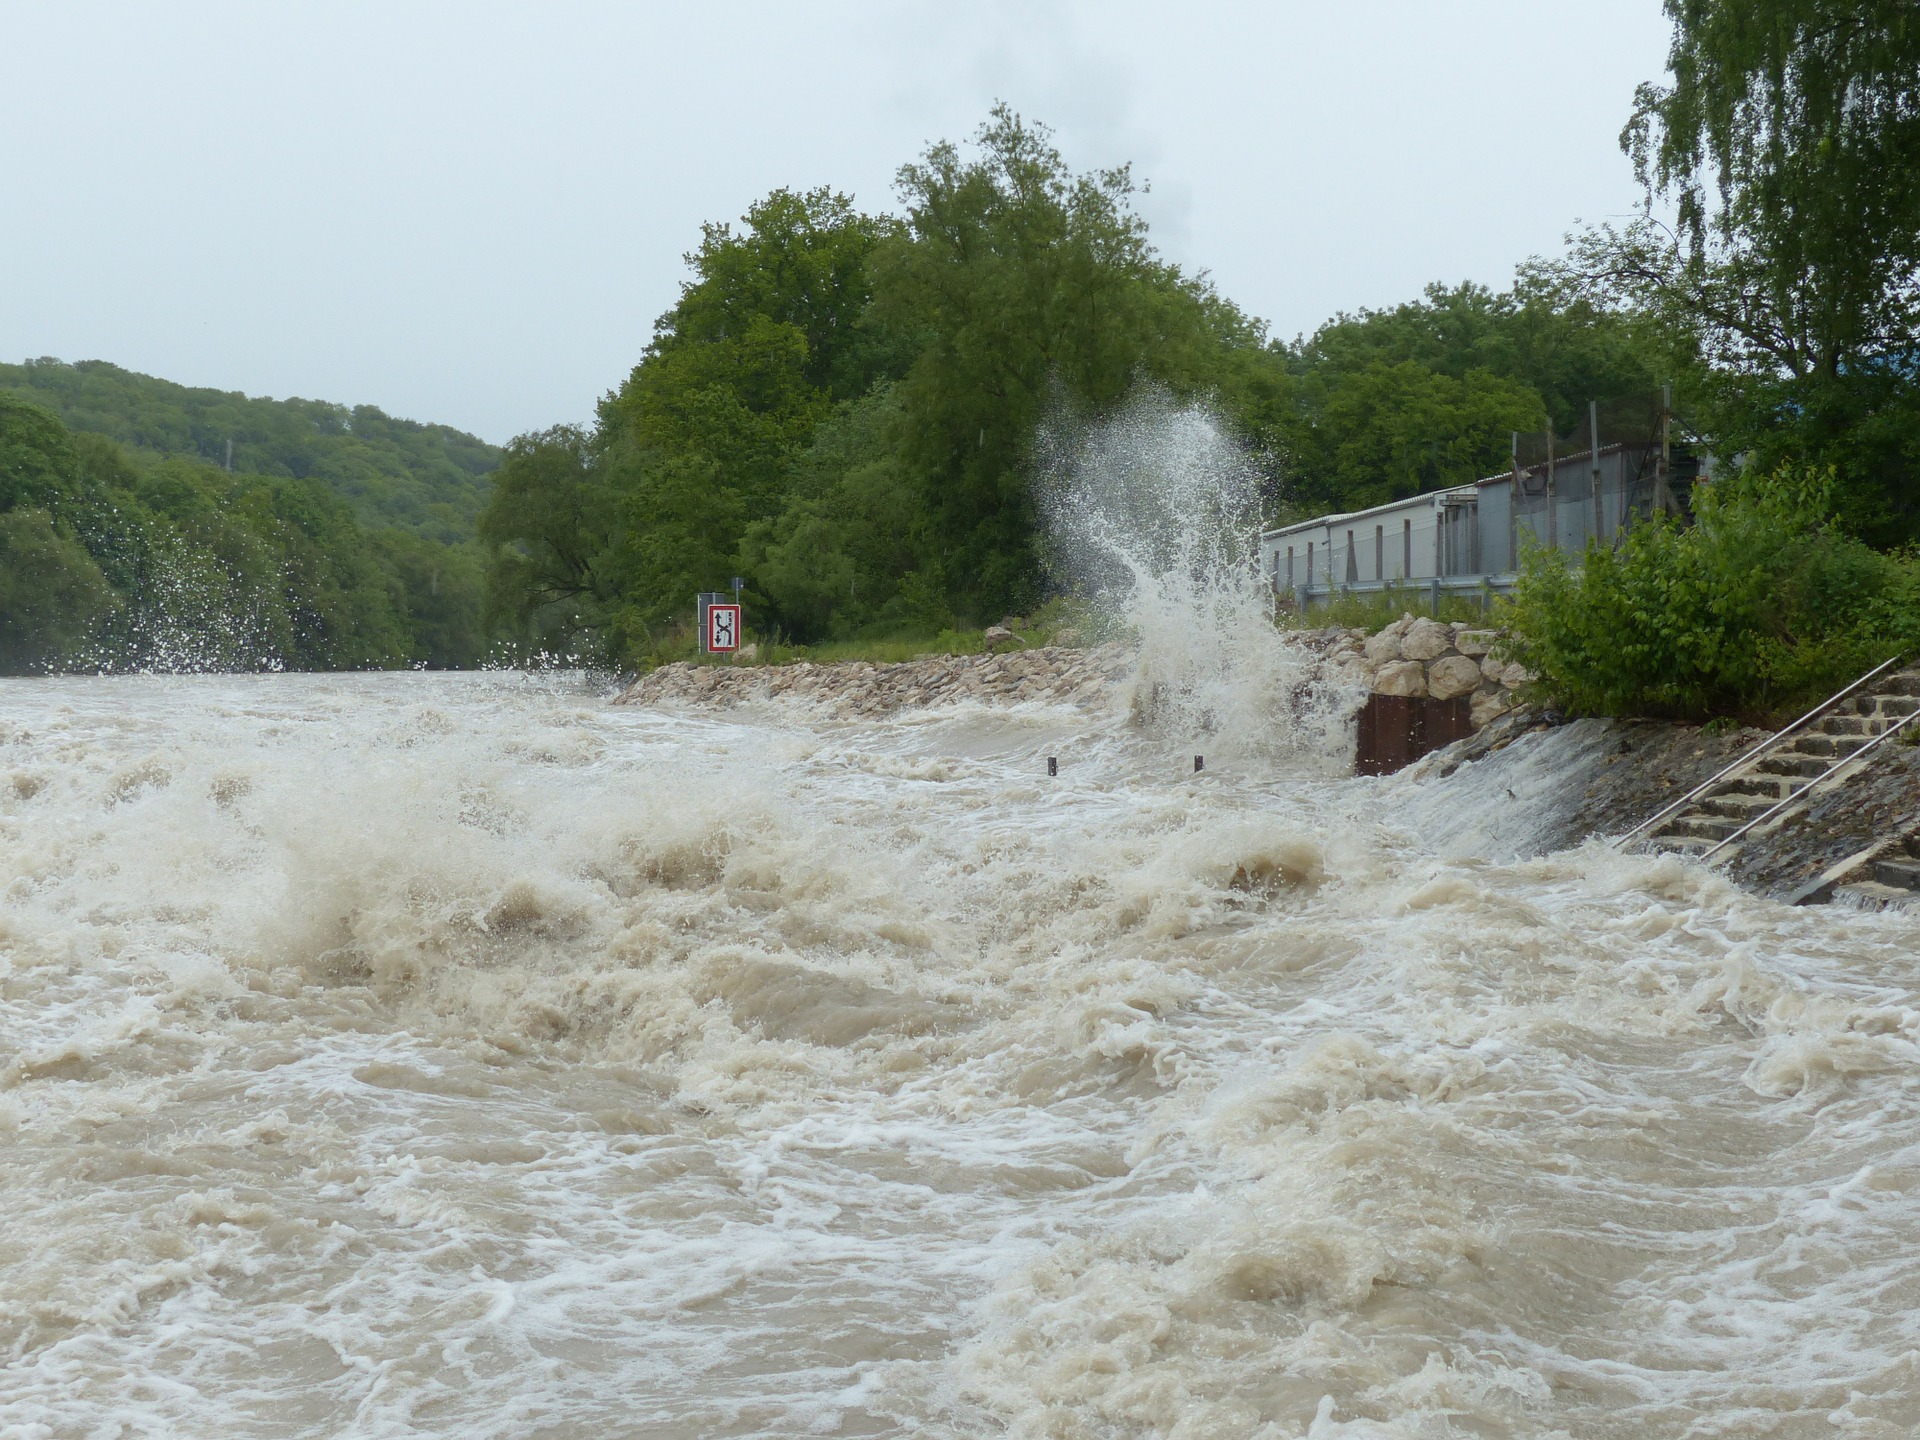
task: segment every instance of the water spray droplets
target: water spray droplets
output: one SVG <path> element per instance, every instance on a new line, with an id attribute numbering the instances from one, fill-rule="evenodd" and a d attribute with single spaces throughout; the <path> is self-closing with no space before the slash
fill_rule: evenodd
<path id="1" fill-rule="evenodd" d="M 1317 683 L 1312 660 L 1271 623 L 1271 595 L 1258 570 L 1261 473 L 1251 457 L 1204 404 L 1176 402 L 1163 391 L 1144 388 L 1119 412 L 1089 424 L 1050 424 L 1040 437 L 1047 512 L 1063 580 L 1092 597 L 1110 619 L 1137 638 L 1142 651 L 1130 701 L 1137 722 L 1171 741 L 1210 735 L 1209 749 L 1226 753 L 1288 753 L 1336 764 L 1347 758 L 1347 734 L 1356 698 Z"/>

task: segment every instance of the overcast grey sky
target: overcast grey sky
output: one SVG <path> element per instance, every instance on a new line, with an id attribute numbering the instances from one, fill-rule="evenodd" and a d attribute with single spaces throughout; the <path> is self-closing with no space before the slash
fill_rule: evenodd
<path id="1" fill-rule="evenodd" d="M 1555 250 L 1571 225 L 1627 213 L 1637 195 L 1616 140 L 1637 82 L 1661 76 L 1668 30 L 1655 0 L 1394 0 L 1145 3 L 528 3 L 122 4 L 5 0 L 0 58 L 0 358 L 101 358 L 191 384 L 377 404 L 395 414 L 456 424 L 492 440 L 590 414 L 595 399 L 622 379 L 675 294 L 702 220 L 733 217 L 768 189 L 833 184 L 870 209 L 892 206 L 892 172 L 934 140 L 968 136 L 997 97 L 1049 125 L 1077 169 L 1129 160 L 1153 188 L 1143 206 L 1162 250 L 1289 337 L 1336 312 L 1410 299 L 1428 280 L 1506 282 L 1519 260 Z"/>

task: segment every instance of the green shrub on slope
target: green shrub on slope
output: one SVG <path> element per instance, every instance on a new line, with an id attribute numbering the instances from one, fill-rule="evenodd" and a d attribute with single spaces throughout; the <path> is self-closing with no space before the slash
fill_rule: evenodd
<path id="1" fill-rule="evenodd" d="M 1517 594 L 1506 616 L 1518 657 L 1541 676 L 1542 689 L 1575 713 L 1696 718 L 1718 713 L 1769 714 L 1830 693 L 1889 655 L 1920 650 L 1920 560 L 1875 551 L 1835 526 L 1832 476 L 1784 470 L 1767 476 L 1746 475 L 1698 488 L 1693 526 L 1658 520 L 1631 529 L 1616 549 L 1593 545 L 1578 562 L 1539 548 L 1524 555 Z"/>

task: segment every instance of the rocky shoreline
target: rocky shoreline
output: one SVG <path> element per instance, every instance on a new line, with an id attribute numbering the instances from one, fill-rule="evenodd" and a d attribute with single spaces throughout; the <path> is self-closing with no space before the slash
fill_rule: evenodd
<path id="1" fill-rule="evenodd" d="M 774 699 L 806 703 L 835 718 L 870 718 L 906 710 L 970 700 L 1003 703 L 1042 701 L 1092 707 L 1106 702 L 1135 668 L 1135 652 L 1126 645 L 1108 644 L 1090 647 L 1046 646 L 994 654 L 928 656 L 897 663 L 848 662 L 771 665 L 699 665 L 682 662 L 663 666 L 637 679 L 614 703 L 639 705 L 686 704 L 731 708 Z"/>
<path id="2" fill-rule="evenodd" d="M 731 708 L 768 700 L 800 701 L 838 718 L 867 718 L 959 701 L 1070 703 L 1087 709 L 1105 704 L 1134 671 L 1137 652 L 1122 643 L 1087 646 L 1054 645 L 971 655 L 932 655 L 896 663 L 668 664 L 641 676 L 615 702 L 636 705 L 681 704 Z M 1444 699 L 1472 695 L 1472 723 L 1476 731 L 1515 707 L 1517 690 L 1533 677 L 1496 655 L 1498 633 L 1408 616 L 1372 636 L 1358 629 L 1335 628 L 1293 632 L 1290 639 L 1319 661 L 1313 682 L 1344 684 L 1375 693 Z"/>

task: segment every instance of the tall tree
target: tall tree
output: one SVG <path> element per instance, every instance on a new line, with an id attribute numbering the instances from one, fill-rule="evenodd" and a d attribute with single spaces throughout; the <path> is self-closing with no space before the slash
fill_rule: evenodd
<path id="1" fill-rule="evenodd" d="M 1920 12 L 1907 0 L 1666 0 L 1673 30 L 1668 85 L 1643 85 L 1622 140 L 1653 200 L 1668 199 L 1677 217 L 1671 228 L 1652 219 L 1588 234 L 1579 250 L 1583 263 L 1603 284 L 1697 338 L 1705 358 L 1724 373 L 1715 420 L 1728 449 L 1749 449 L 1765 460 L 1791 456 L 1838 465 L 1854 519 L 1891 539 L 1916 520 L 1915 474 L 1920 462 L 1920 168 Z"/>
<path id="2" fill-rule="evenodd" d="M 972 158 L 943 142 L 899 172 L 897 184 L 909 227 L 877 257 L 875 313 L 891 332 L 913 338 L 917 352 L 901 386 L 903 467 L 920 488 L 925 512 L 921 591 L 959 615 L 989 618 L 1031 602 L 1042 574 L 1027 449 L 1038 419 L 1055 401 L 1097 409 L 1115 404 L 1137 379 L 1155 379 L 1178 392 L 1207 387 L 1224 373 L 1223 348 L 1257 341 L 1257 332 L 1204 282 L 1184 276 L 1152 250 L 1144 220 L 1131 208 L 1136 186 L 1127 167 L 1076 174 L 1067 167 L 1044 126 L 1029 125 L 1003 104 L 978 133 Z"/>
<path id="3" fill-rule="evenodd" d="M 599 463 L 589 435 L 576 427 L 560 426 L 512 440 L 479 524 L 481 541 L 489 547 L 487 575 L 489 618 L 515 625 L 524 643 L 565 653 L 580 645 L 598 648 L 620 600 L 614 551 L 619 538 L 619 499 L 608 479 L 608 465 Z"/>
<path id="4" fill-rule="evenodd" d="M 887 338 L 865 323 L 871 295 L 870 255 L 895 224 L 859 213 L 847 197 L 823 188 L 803 193 L 778 190 L 749 209 L 741 231 L 725 224 L 704 226 L 701 247 L 686 258 L 694 273 L 625 384 L 604 402 L 585 462 L 616 502 L 604 522 L 609 550 L 595 565 L 596 583 L 613 585 L 619 597 L 595 623 L 601 642 L 622 653 L 689 608 L 695 591 L 725 586 L 747 527 L 781 512 L 787 502 L 790 466 L 834 404 L 862 395 L 893 364 Z M 500 536 L 509 502 L 503 500 L 488 532 Z"/>
<path id="5" fill-rule="evenodd" d="M 1587 402 L 1657 389 L 1671 363 L 1660 336 L 1631 312 L 1601 305 L 1555 266 L 1533 262 L 1520 266 L 1512 286 L 1501 292 L 1469 281 L 1455 286 L 1429 285 L 1420 299 L 1382 310 L 1339 315 L 1290 349 L 1293 368 L 1332 379 L 1379 364 L 1394 365 L 1409 361 L 1459 381 L 1477 369 L 1537 391 L 1557 431 L 1570 434 L 1586 416 Z"/>
<path id="6" fill-rule="evenodd" d="M 1357 508 L 1435 487 L 1463 484 L 1507 467 L 1513 430 L 1571 433 L 1586 423 L 1589 401 L 1651 396 L 1677 362 L 1663 333 L 1634 314 L 1602 303 L 1560 267 L 1529 261 L 1502 292 L 1474 283 L 1428 286 L 1422 298 L 1385 309 L 1338 315 L 1307 337 L 1236 356 L 1220 398 L 1256 445 L 1274 457 L 1280 479 L 1277 510 L 1288 515 Z"/>

